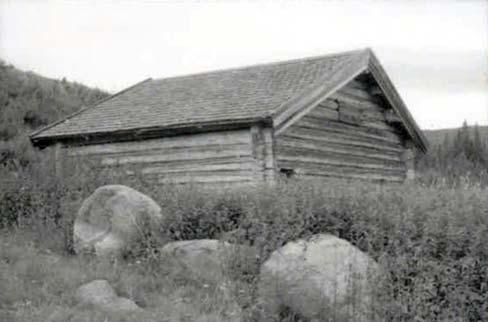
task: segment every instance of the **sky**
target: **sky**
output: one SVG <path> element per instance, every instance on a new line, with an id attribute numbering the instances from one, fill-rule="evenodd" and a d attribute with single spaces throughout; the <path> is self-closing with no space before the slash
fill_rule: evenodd
<path id="1" fill-rule="evenodd" d="M 465 119 L 470 124 L 488 125 L 488 1 L 452 0 L 361 0 L 321 1 L 209 0 L 175 1 L 137 0 L 0 0 L 0 58 L 21 69 L 33 71 L 47 77 L 63 78 L 106 90 L 113 93 L 149 77 L 158 78 L 325 54 L 368 47 L 373 49 L 420 127 L 424 129 L 433 129 L 459 127 Z"/>

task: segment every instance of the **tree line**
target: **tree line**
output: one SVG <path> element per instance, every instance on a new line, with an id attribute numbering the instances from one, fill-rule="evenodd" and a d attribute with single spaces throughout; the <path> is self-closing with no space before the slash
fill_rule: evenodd
<path id="1" fill-rule="evenodd" d="M 78 83 L 68 81 L 64 78 L 60 80 L 50 79 L 31 72 L 25 72 L 20 70 L 0 59 L 0 165 L 14 170 L 27 165 L 35 160 L 36 154 L 27 138 L 29 133 L 74 112 L 84 106 L 88 106 L 109 95 L 100 89 L 93 89 Z"/>
<path id="2" fill-rule="evenodd" d="M 462 180 L 468 180 L 472 182 L 482 183 L 484 185 L 488 184 L 488 160 L 487 139 L 480 129 L 479 125 L 469 126 L 465 120 L 459 129 L 445 133 L 442 142 L 432 145 L 427 154 L 418 156 L 417 161 L 417 169 L 420 175 L 429 180 L 441 179 L 449 183 L 458 183 Z"/>

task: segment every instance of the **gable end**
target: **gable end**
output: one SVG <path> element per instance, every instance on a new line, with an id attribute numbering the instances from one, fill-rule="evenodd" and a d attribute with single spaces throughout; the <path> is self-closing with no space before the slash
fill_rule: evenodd
<path id="1" fill-rule="evenodd" d="M 415 145 L 421 152 L 426 153 L 429 143 L 418 126 L 383 68 L 374 54 L 371 49 L 366 49 L 358 55 L 351 57 L 349 61 L 339 68 L 331 75 L 324 79 L 322 84 L 310 91 L 302 94 L 298 98 L 295 98 L 284 104 L 278 114 L 274 116 L 275 133 L 278 135 L 300 119 L 329 97 L 334 97 L 338 91 L 343 89 L 345 85 L 354 82 L 359 83 L 354 80 L 364 75 L 367 78 L 372 78 L 377 85 L 377 91 L 375 94 L 384 97 L 392 109 L 385 111 L 384 118 L 390 125 L 404 129 Z M 339 118 L 346 123 L 358 125 L 361 115 L 339 112 Z"/>

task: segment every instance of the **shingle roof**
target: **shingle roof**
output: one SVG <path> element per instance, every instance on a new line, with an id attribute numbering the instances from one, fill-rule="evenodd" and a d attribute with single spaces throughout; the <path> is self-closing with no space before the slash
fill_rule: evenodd
<path id="1" fill-rule="evenodd" d="M 213 121 L 232 121 L 243 119 L 269 117 L 285 102 L 314 85 L 330 72 L 341 67 L 352 56 L 359 54 L 359 51 L 331 55 L 234 69 L 161 79 L 150 79 L 138 84 L 127 90 L 112 97 L 65 120 L 34 134 L 33 138 L 76 135 L 137 129 L 149 127 L 168 127 Z"/>
<path id="2" fill-rule="evenodd" d="M 92 106 L 79 111 L 30 135 L 33 144 L 46 145 L 59 140 L 126 133 L 192 127 L 203 127 L 215 124 L 238 124 L 244 122 L 266 121 L 278 125 L 302 107 L 298 105 L 312 104 L 314 100 L 329 94 L 367 68 L 379 69 L 378 75 L 386 82 L 388 91 L 393 93 L 392 100 L 393 106 L 403 120 L 409 133 L 424 151 L 427 144 L 423 135 L 401 100 L 386 74 L 370 49 L 365 49 L 323 56 L 189 75 L 160 79 L 149 79 L 128 88 Z"/>

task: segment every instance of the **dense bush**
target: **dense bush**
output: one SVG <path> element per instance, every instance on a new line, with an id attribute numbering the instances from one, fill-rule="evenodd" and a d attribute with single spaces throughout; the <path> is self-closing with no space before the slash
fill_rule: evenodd
<path id="1" fill-rule="evenodd" d="M 90 163 L 77 167 L 73 167 L 61 178 L 56 176 L 51 151 L 36 152 L 38 163 L 28 165 L 13 173 L 8 166 L 0 167 L 0 228 L 33 228 L 40 239 L 51 240 L 59 250 L 72 251 L 72 231 L 75 215 L 84 198 L 88 197 L 97 187 L 117 180 L 114 174 L 110 171 L 96 170 Z"/>
<path id="2" fill-rule="evenodd" d="M 0 196 L 0 212 L 3 221 L 31 227 L 39 232 L 39 239 L 49 239 L 59 249 L 69 247 L 73 218 L 79 203 L 100 185 L 110 183 L 126 184 L 154 198 L 161 206 L 166 219 L 161 227 L 150 227 L 148 236 L 155 233 L 158 241 L 212 238 L 252 245 L 258 248 L 262 263 L 272 251 L 289 241 L 318 233 L 327 232 L 348 240 L 377 260 L 387 272 L 379 286 L 378 305 L 389 321 L 422 321 L 451 320 L 482 321 L 487 319 L 488 281 L 488 191 L 475 185 L 453 188 L 448 185 L 407 184 L 403 185 L 380 185 L 371 183 L 334 181 L 312 182 L 289 181 L 272 186 L 262 186 L 220 191 L 194 186 L 172 186 L 152 187 L 138 177 L 122 177 L 109 174 L 104 176 L 89 169 L 75 171 L 61 182 L 44 170 L 44 174 L 37 173 L 43 167 L 36 167 L 26 180 L 20 180 L 10 189 L 2 189 Z M 154 243 L 147 243 L 148 247 L 159 247 Z"/>
<path id="3" fill-rule="evenodd" d="M 470 321 L 484 320 L 488 317 L 486 312 L 488 272 L 488 191 L 474 187 L 468 189 L 412 185 L 384 186 L 366 183 L 329 182 L 325 183 L 295 182 L 272 187 L 265 187 L 217 194 L 207 191 L 166 191 L 153 194 L 161 204 L 168 219 L 163 228 L 171 238 L 182 239 L 220 237 L 231 241 L 250 244 L 259 247 L 263 262 L 271 252 L 288 241 L 322 232 L 328 232 L 348 240 L 376 259 L 388 271 L 382 284 L 380 306 L 388 320 L 397 321 L 458 319 L 462 317 Z"/>

